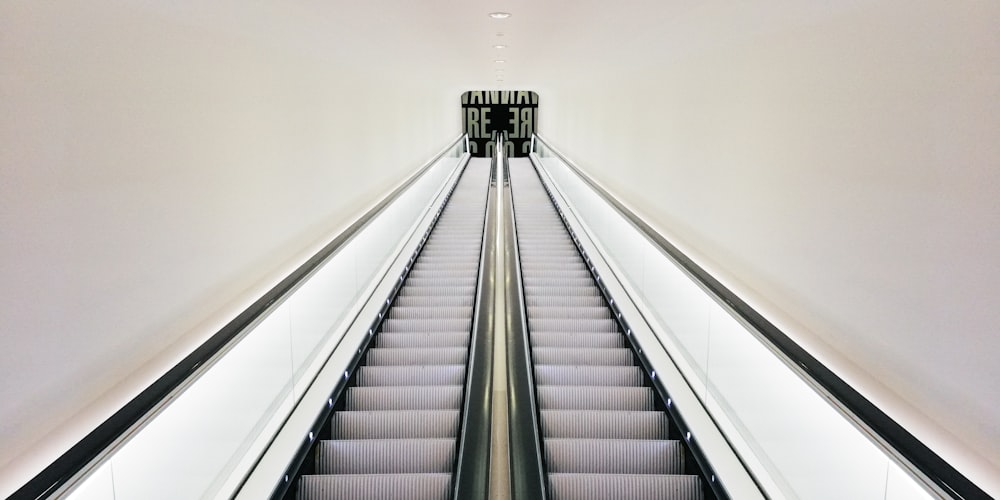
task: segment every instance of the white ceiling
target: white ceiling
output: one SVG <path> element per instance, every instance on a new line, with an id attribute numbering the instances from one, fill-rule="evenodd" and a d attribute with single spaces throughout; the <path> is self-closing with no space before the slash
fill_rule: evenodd
<path id="1" fill-rule="evenodd" d="M 217 29 L 256 30 L 252 33 L 232 33 L 237 36 L 258 37 L 264 30 L 276 44 L 297 44 L 299 50 L 328 52 L 335 61 L 353 60 L 367 71 L 384 72 L 387 77 L 431 81 L 448 87 L 530 89 L 541 85 L 552 72 L 588 77 L 599 71 L 634 65 L 656 53 L 660 58 L 673 40 L 684 40 L 696 26 L 689 24 L 693 17 L 719 20 L 713 16 L 700 16 L 714 9 L 700 5 L 678 6 L 665 2 L 638 0 L 617 3 L 585 0 L 575 2 L 508 0 L 484 1 L 430 0 L 422 1 L 331 2 L 301 2 L 294 4 L 262 4 L 235 9 L 197 3 L 146 6 L 168 16 L 190 16 L 191 23 L 204 25 L 207 17 L 217 17 Z M 240 11 L 253 22 L 236 22 L 224 18 Z M 499 10 L 513 14 L 507 19 L 493 19 L 488 14 Z M 742 12 L 727 6 L 722 21 Z M 497 83 L 497 69 L 504 73 L 503 85 Z M 499 43 L 508 46 L 500 51 L 493 47 Z"/>

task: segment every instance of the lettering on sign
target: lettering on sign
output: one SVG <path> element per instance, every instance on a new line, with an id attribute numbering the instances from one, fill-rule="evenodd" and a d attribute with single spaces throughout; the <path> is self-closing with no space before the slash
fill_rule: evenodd
<path id="1" fill-rule="evenodd" d="M 494 149 L 493 132 L 506 133 L 505 151 L 509 157 L 523 157 L 529 154 L 531 137 L 537 126 L 538 94 L 530 91 L 467 91 L 462 96 L 462 110 L 463 128 L 469 136 L 471 155 L 478 157 L 491 157 Z"/>

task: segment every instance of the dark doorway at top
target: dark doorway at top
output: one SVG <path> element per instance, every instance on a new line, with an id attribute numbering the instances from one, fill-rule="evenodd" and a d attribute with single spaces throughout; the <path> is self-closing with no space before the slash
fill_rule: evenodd
<path id="1" fill-rule="evenodd" d="M 470 142 L 470 152 L 473 157 L 491 157 L 495 148 L 494 133 L 506 134 L 505 151 L 508 157 L 527 157 L 530 151 L 530 140 L 537 127 L 538 94 L 530 91 L 469 91 L 462 94 L 463 129 L 468 133 Z"/>

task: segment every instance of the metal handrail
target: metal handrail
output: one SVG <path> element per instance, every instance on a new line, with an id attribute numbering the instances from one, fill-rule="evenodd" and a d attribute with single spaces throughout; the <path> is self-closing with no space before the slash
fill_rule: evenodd
<path id="1" fill-rule="evenodd" d="M 506 323 L 509 380 L 508 385 L 510 416 L 511 493 L 515 500 L 543 500 L 547 498 L 544 464 L 542 457 L 540 433 L 530 348 L 527 337 L 528 330 L 514 215 L 514 209 L 509 180 L 505 175 L 504 202 L 507 212 L 504 218 L 505 243 Z M 504 154 L 505 172 L 509 172 L 509 165 Z"/>
<path id="2" fill-rule="evenodd" d="M 489 490 L 489 470 L 492 412 L 493 344 L 494 346 L 493 329 L 495 309 L 496 251 L 497 228 L 494 223 L 497 208 L 494 193 L 496 180 L 497 164 L 495 155 L 491 162 L 490 184 L 488 193 L 480 258 L 476 302 L 476 313 L 473 319 L 472 333 L 463 408 L 453 495 L 453 499 L 487 498 Z"/>

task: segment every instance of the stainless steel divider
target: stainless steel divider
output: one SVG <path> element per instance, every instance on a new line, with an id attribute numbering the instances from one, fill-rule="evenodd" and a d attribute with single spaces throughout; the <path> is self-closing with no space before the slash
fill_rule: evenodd
<path id="1" fill-rule="evenodd" d="M 538 423 L 538 413 L 534 390 L 535 382 L 532 370 L 531 354 L 527 339 L 527 323 L 521 278 L 520 259 L 517 244 L 513 202 L 509 182 L 509 176 L 505 176 L 504 198 L 505 214 L 504 234 L 506 303 L 505 303 L 509 390 L 511 477 L 512 498 L 516 500 L 541 500 L 548 499 Z"/>

